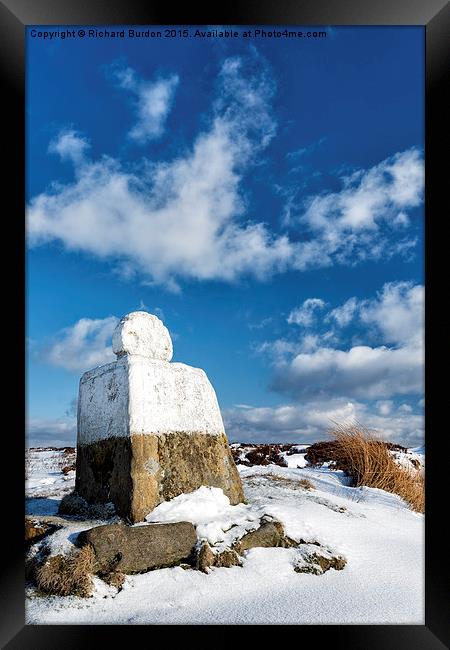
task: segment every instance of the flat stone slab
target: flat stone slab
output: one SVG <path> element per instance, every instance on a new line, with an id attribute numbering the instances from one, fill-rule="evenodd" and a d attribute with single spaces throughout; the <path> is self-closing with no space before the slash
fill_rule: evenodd
<path id="1" fill-rule="evenodd" d="M 91 545 L 94 551 L 95 557 L 93 569 L 94 573 L 107 573 L 114 571 L 129 574 L 145 572 L 154 569 L 177 565 L 186 560 L 190 557 L 197 542 L 196 530 L 191 522 L 177 522 L 164 524 L 152 524 L 132 527 L 120 524 L 112 524 L 99 526 L 82 532 L 78 535 L 77 546 Z"/>

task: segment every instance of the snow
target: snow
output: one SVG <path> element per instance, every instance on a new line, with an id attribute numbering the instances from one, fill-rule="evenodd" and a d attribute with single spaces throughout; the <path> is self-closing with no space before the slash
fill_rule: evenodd
<path id="1" fill-rule="evenodd" d="M 254 548 L 244 554 L 242 567 L 214 568 L 207 574 L 179 566 L 126 577 L 122 591 L 109 587 L 96 577 L 94 595 L 87 599 L 72 597 L 37 597 L 31 587 L 27 591 L 27 623 L 32 624 L 156 624 L 207 623 L 388 624 L 424 624 L 424 516 L 410 510 L 399 497 L 376 489 L 350 487 L 344 474 L 327 468 L 263 466 L 247 467 L 239 465 L 248 504 L 232 505 L 219 489 L 204 486 L 194 493 L 182 495 L 159 506 L 147 517 L 147 521 L 173 521 L 177 518 L 195 523 L 198 535 L 221 548 L 253 526 L 261 515 L 266 514 L 282 521 L 289 536 L 305 542 L 317 542 L 348 560 L 342 572 L 331 569 L 322 575 L 295 573 L 294 566 L 308 547 L 290 548 Z M 52 552 L 71 548 L 79 530 L 105 522 L 79 522 L 67 520 L 64 528 L 54 533 L 51 544 Z M 316 488 L 307 491 L 297 483 L 300 478 L 308 478 Z M 50 488 L 44 481 L 45 471 L 36 467 L 44 491 Z"/>
<path id="2" fill-rule="evenodd" d="M 306 466 L 307 462 L 305 459 L 305 453 L 292 454 L 290 455 L 283 453 L 283 456 L 289 468 L 302 468 Z"/>
<path id="3" fill-rule="evenodd" d="M 135 355 L 126 355 L 114 362 L 89 371 L 81 377 L 79 393 L 79 415 L 78 444 L 88 444 L 112 437 L 126 437 L 132 434 L 145 434 L 158 435 L 172 432 L 195 433 L 200 432 L 216 435 L 223 435 L 224 427 L 215 392 L 204 370 L 181 363 L 171 363 Z"/>
<path id="4" fill-rule="evenodd" d="M 27 449 L 26 456 L 26 492 L 28 497 L 42 498 L 56 496 L 72 491 L 74 489 L 75 477 L 75 471 L 71 471 L 66 475 L 61 471 L 63 467 L 71 466 L 75 461 L 75 450 L 71 453 L 61 449 L 49 450 L 32 449 Z"/>
<path id="5" fill-rule="evenodd" d="M 199 540 L 205 539 L 211 544 L 217 545 L 220 549 L 230 547 L 234 541 L 241 537 L 247 532 L 257 528 L 261 517 L 264 513 L 263 510 L 245 504 L 231 505 L 228 497 L 219 488 L 203 486 L 194 492 L 180 495 L 168 502 L 163 502 L 152 511 L 146 518 L 146 522 L 165 522 L 188 521 L 196 525 L 196 529 Z"/>
<path id="6" fill-rule="evenodd" d="M 415 468 L 419 469 L 424 472 L 425 460 L 424 447 L 419 447 L 414 449 L 409 449 L 405 452 L 401 451 L 391 451 L 391 453 L 398 465 L 410 471 Z"/>
<path id="7" fill-rule="evenodd" d="M 151 358 L 167 361 L 171 361 L 173 354 L 173 348 L 171 338 L 168 330 L 157 316 L 144 311 L 135 311 L 124 316 L 117 325 L 113 333 L 112 340 L 112 345 L 113 351 L 116 355 L 131 354 L 136 354 Z"/>
<path id="8" fill-rule="evenodd" d="M 409 451 L 413 452 L 413 453 L 425 456 L 425 446 L 423 443 L 423 445 L 413 448 L 412 447 Z"/>

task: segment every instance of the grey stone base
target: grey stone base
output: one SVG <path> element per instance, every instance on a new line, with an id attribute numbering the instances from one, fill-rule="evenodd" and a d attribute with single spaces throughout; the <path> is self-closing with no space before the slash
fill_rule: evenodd
<path id="1" fill-rule="evenodd" d="M 234 505 L 244 500 L 241 480 L 231 454 L 225 434 L 213 435 L 202 433 L 170 433 L 165 435 L 135 434 L 128 437 L 113 438 L 78 447 L 75 491 L 90 503 L 113 502 L 119 515 L 132 523 L 140 521 L 158 504 L 186 492 L 191 492 L 203 485 L 220 487 Z"/>

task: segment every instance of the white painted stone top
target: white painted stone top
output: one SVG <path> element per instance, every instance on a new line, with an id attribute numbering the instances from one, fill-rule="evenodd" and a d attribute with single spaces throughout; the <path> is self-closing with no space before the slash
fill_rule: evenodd
<path id="1" fill-rule="evenodd" d="M 134 312 L 122 318 L 113 335 L 113 350 L 118 356 L 117 361 L 93 369 L 85 373 L 80 380 L 78 408 L 78 444 L 88 444 L 103 439 L 129 436 L 135 434 L 198 433 L 217 435 L 224 433 L 224 426 L 215 392 L 204 370 L 179 363 L 169 363 L 172 356 L 172 344 L 168 331 L 158 318 L 146 312 Z"/>
<path id="2" fill-rule="evenodd" d="M 113 334 L 112 341 L 113 352 L 119 357 L 125 354 L 134 354 L 149 358 L 167 361 L 171 361 L 173 354 L 173 348 L 171 338 L 168 330 L 157 316 L 144 311 L 135 311 L 124 316 L 117 325 Z"/>

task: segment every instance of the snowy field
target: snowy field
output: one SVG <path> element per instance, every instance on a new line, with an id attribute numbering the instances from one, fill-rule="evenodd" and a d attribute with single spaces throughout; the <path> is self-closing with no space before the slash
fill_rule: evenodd
<path id="1" fill-rule="evenodd" d="M 294 572 L 299 552 L 297 548 L 255 548 L 245 552 L 242 567 L 212 568 L 208 574 L 179 567 L 162 569 L 127 577 L 121 592 L 95 577 L 95 592 L 91 598 L 38 596 L 31 585 L 27 586 L 26 615 L 28 624 L 204 624 L 212 623 L 383 624 L 424 624 L 424 516 L 410 510 L 399 497 L 377 489 L 349 487 L 343 472 L 308 466 L 304 458 L 305 446 L 298 453 L 285 455 L 289 467 L 238 465 L 248 503 L 232 506 L 220 490 L 205 488 L 160 505 L 148 517 L 149 521 L 192 521 L 197 527 L 197 535 L 220 547 L 229 544 L 236 535 L 251 529 L 264 513 L 283 522 L 288 537 L 306 542 L 317 542 L 346 558 L 347 564 L 342 571 L 331 569 L 321 576 Z M 27 455 L 27 513 L 39 519 L 58 523 L 63 527 L 47 538 L 53 553 L 70 550 L 78 532 L 105 521 L 80 521 L 56 516 L 59 500 L 74 487 L 74 472 L 61 469 L 74 462 L 69 452 L 32 450 Z M 424 448 L 412 450 L 410 455 L 424 464 Z M 299 479 L 309 479 L 315 488 L 308 490 L 300 485 Z"/>

